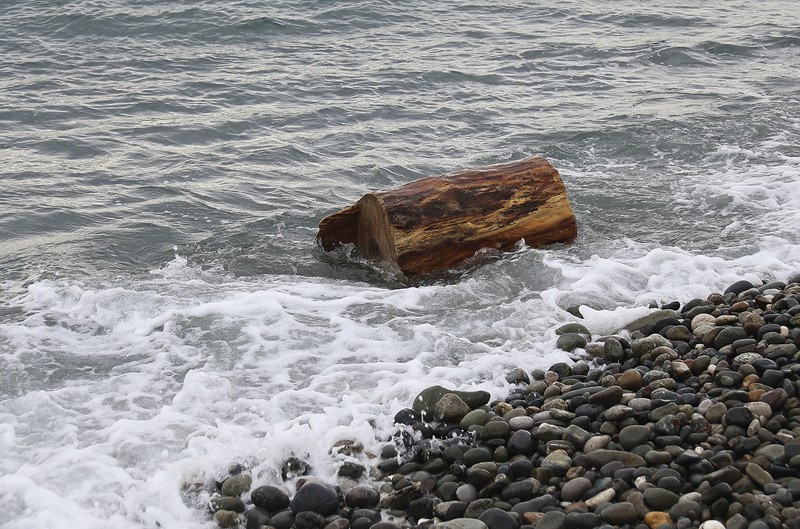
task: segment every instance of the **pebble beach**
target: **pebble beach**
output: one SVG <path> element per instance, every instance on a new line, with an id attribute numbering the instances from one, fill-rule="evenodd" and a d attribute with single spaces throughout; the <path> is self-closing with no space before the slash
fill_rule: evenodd
<path id="1" fill-rule="evenodd" d="M 579 320 L 557 328 L 557 347 L 570 353 L 574 361 L 554 364 L 547 370 L 511 370 L 505 377 L 511 388 L 505 398 L 492 400 L 489 392 L 428 387 L 395 416 L 396 432 L 383 446 L 380 454 L 366 454 L 358 443 L 339 443 L 330 453 L 340 460 L 337 483 L 319 481 L 303 460 L 288 460 L 283 468 L 284 483 L 256 484 L 246 468 L 235 467 L 212 486 L 185 484 L 184 499 L 189 502 L 208 497 L 203 506 L 218 526 L 285 529 L 394 529 L 412 527 L 451 529 L 788 529 L 800 526 L 800 274 L 784 281 L 757 285 L 743 279 L 704 299 L 664 304 L 611 336 L 593 336 Z"/>

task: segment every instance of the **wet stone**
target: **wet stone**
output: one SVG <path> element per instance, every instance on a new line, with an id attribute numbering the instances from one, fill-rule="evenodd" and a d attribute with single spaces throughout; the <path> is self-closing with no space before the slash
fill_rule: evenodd
<path id="1" fill-rule="evenodd" d="M 627 466 L 635 467 L 644 466 L 645 462 L 642 457 L 632 453 L 605 449 L 599 449 L 585 455 L 587 465 L 599 468 L 608 463 L 614 461 L 618 461 Z"/>
<path id="2" fill-rule="evenodd" d="M 618 380 L 619 386 L 626 390 L 637 391 L 642 387 L 642 376 L 641 372 L 635 369 L 628 369 L 621 374 Z"/>
<path id="3" fill-rule="evenodd" d="M 590 336 L 591 334 L 587 328 L 583 324 L 576 322 L 572 322 L 563 325 L 556 329 L 556 334 L 561 335 L 569 333 L 577 334 L 581 334 L 586 336 Z"/>
<path id="4" fill-rule="evenodd" d="M 575 414 L 579 416 L 583 416 L 587 417 L 592 421 L 599 417 L 605 410 L 605 408 L 603 405 L 586 403 L 579 406 L 575 409 Z"/>
<path id="5" fill-rule="evenodd" d="M 295 457 L 291 457 L 282 464 L 281 474 L 284 480 L 289 480 L 297 477 L 306 475 L 309 470 L 309 465 L 304 461 Z"/>
<path id="6" fill-rule="evenodd" d="M 345 503 L 348 507 L 355 508 L 366 508 L 375 507 L 378 505 L 380 498 L 379 492 L 371 486 L 356 486 L 349 490 L 345 495 Z"/>
<path id="7" fill-rule="evenodd" d="M 304 511 L 296 514 L 295 519 L 295 525 L 296 529 L 322 529 L 326 524 L 325 517 L 315 512 Z"/>
<path id="8" fill-rule="evenodd" d="M 563 529 L 566 521 L 566 514 L 560 511 L 555 510 L 546 512 L 542 518 L 535 525 L 536 529 Z"/>
<path id="9" fill-rule="evenodd" d="M 745 469 L 745 473 L 754 481 L 760 486 L 763 487 L 771 483 L 774 483 L 774 478 L 765 470 L 758 465 L 754 463 L 748 463 Z"/>
<path id="10" fill-rule="evenodd" d="M 731 293 L 737 295 L 741 294 L 741 293 L 754 288 L 754 284 L 746 280 L 739 280 L 726 288 L 724 292 L 726 294 Z M 712 529 L 710 528 L 703 528 L 706 529 Z"/>
<path id="11" fill-rule="evenodd" d="M 220 528 L 221 527 L 225 528 L 232 527 L 236 527 L 239 523 L 239 518 L 237 512 L 225 510 L 218 510 L 214 516 L 214 520 Z"/>
<path id="12" fill-rule="evenodd" d="M 484 523 L 485 523 L 488 529 L 516 529 L 517 524 L 515 519 L 508 513 L 496 507 L 491 507 L 483 512 L 478 519 Z"/>
<path id="13" fill-rule="evenodd" d="M 600 524 L 600 519 L 595 513 L 574 511 L 567 514 L 564 521 L 564 529 L 596 529 Z"/>
<path id="14" fill-rule="evenodd" d="M 489 393 L 485 391 L 461 391 L 449 390 L 441 386 L 432 386 L 419 393 L 413 402 L 412 408 L 415 412 L 426 414 L 433 413 L 436 404 L 445 394 L 452 393 L 456 395 L 473 410 L 488 403 L 491 397 Z"/>
<path id="15" fill-rule="evenodd" d="M 639 516 L 634 505 L 628 502 L 621 502 L 619 503 L 612 504 L 603 509 L 600 515 L 601 520 L 607 523 L 618 526 L 630 523 L 632 523 L 637 520 Z"/>
<path id="16" fill-rule="evenodd" d="M 348 478 L 355 480 L 361 477 L 367 469 L 362 465 L 354 462 L 348 461 L 344 461 L 341 465 L 337 473 L 338 476 Z"/>
<path id="17" fill-rule="evenodd" d="M 528 478 L 510 484 L 504 488 L 501 493 L 502 499 L 507 501 L 514 499 L 524 501 L 531 499 L 538 491 L 540 484 L 538 481 L 532 478 Z"/>
<path id="18" fill-rule="evenodd" d="M 471 411 L 470 407 L 460 398 L 455 393 L 447 393 L 441 397 L 434 407 L 434 416 L 439 420 L 447 422 L 459 422 L 465 415 Z"/>
<path id="19" fill-rule="evenodd" d="M 680 317 L 680 313 L 674 310 L 663 309 L 661 310 L 657 310 L 634 321 L 625 326 L 625 329 L 631 332 L 637 331 L 649 328 L 652 326 L 655 328 L 660 328 L 664 326 L 658 324 L 666 319 L 674 319 Z"/>
<path id="20" fill-rule="evenodd" d="M 561 450 L 556 450 L 544 458 L 541 463 L 541 467 L 550 471 L 557 476 L 564 476 L 569 468 L 572 466 L 572 460 L 567 453 Z"/>
<path id="21" fill-rule="evenodd" d="M 579 348 L 585 348 L 587 344 L 586 338 L 582 335 L 574 333 L 564 333 L 559 336 L 556 343 L 556 347 L 565 351 L 570 352 Z"/>
<path id="22" fill-rule="evenodd" d="M 680 411 L 680 409 L 676 402 L 669 401 L 664 403 L 658 407 L 653 407 L 653 408 L 648 416 L 651 421 L 658 421 L 665 417 L 677 415 Z"/>
<path id="23" fill-rule="evenodd" d="M 488 498 L 480 498 L 475 500 L 468 505 L 464 515 L 465 518 L 478 518 L 487 510 L 493 507 L 494 501 Z"/>
<path id="24" fill-rule="evenodd" d="M 623 428 L 619 433 L 619 444 L 626 450 L 630 450 L 636 447 L 647 443 L 650 439 L 652 435 L 652 431 L 648 426 L 640 425 L 630 425 Z"/>
<path id="25" fill-rule="evenodd" d="M 523 430 L 529 430 L 533 428 L 535 424 L 534 419 L 527 415 L 525 416 L 514 417 L 508 420 L 509 427 L 512 431 Z"/>
<path id="26" fill-rule="evenodd" d="M 530 384 L 531 380 L 527 372 L 520 368 L 515 368 L 506 375 L 505 380 L 510 384 Z"/>
<path id="27" fill-rule="evenodd" d="M 731 486 L 726 482 L 721 482 L 702 492 L 701 497 L 703 502 L 709 504 L 720 498 L 729 496 L 732 492 Z"/>
<path id="28" fill-rule="evenodd" d="M 653 431 L 658 435 L 674 436 L 679 433 L 681 426 L 680 421 L 673 415 L 669 415 L 662 418 L 653 426 Z"/>
<path id="29" fill-rule="evenodd" d="M 295 495 L 290 502 L 290 508 L 295 514 L 305 511 L 311 511 L 326 516 L 330 515 L 335 513 L 338 507 L 339 499 L 338 493 L 335 488 L 331 485 L 314 481 L 310 481 L 305 483 Z"/>
<path id="30" fill-rule="evenodd" d="M 457 518 L 455 519 L 451 519 L 447 521 L 441 522 L 436 525 L 436 529 L 488 529 L 487 525 L 483 522 L 477 519 L 461 518 Z"/>
<path id="31" fill-rule="evenodd" d="M 676 325 L 668 330 L 666 333 L 667 338 L 672 341 L 679 341 L 688 342 L 692 340 L 693 336 L 690 330 L 686 327 L 682 325 Z"/>
<path id="32" fill-rule="evenodd" d="M 540 496 L 527 501 L 520 502 L 513 506 L 512 511 L 521 514 L 528 512 L 541 512 L 545 509 L 551 507 L 555 507 L 558 503 L 554 496 L 548 494 Z"/>
<path id="33" fill-rule="evenodd" d="M 703 506 L 697 501 L 689 500 L 685 498 L 673 505 L 669 510 L 670 519 L 677 520 L 683 518 L 688 518 L 692 520 L 697 520 L 701 517 L 703 510 Z"/>
<path id="34" fill-rule="evenodd" d="M 760 354 L 752 352 L 738 353 L 737 351 L 737 355 L 734 359 L 734 363 L 741 365 L 746 364 L 752 365 L 752 361 L 753 362 L 759 359 L 763 358 Z"/>
<path id="35" fill-rule="evenodd" d="M 248 529 L 253 528 L 259 528 L 263 525 L 268 525 L 272 514 L 270 511 L 262 507 L 254 507 L 245 512 L 246 526 Z"/>
<path id="36" fill-rule="evenodd" d="M 251 494 L 251 500 L 253 504 L 271 511 L 278 511 L 289 507 L 290 501 L 288 494 L 282 489 L 278 487 L 270 485 L 264 485 L 253 490 Z"/>
<path id="37" fill-rule="evenodd" d="M 528 430 L 518 430 L 511 435 L 506 444 L 509 454 L 512 456 L 520 454 L 529 456 L 533 454 L 536 449 L 536 441 Z"/>
<path id="38" fill-rule="evenodd" d="M 721 423 L 723 418 L 727 411 L 727 408 L 724 403 L 718 403 L 720 402 L 712 404 L 706 411 L 705 416 L 706 420 L 711 423 Z"/>
<path id="39" fill-rule="evenodd" d="M 294 525 L 295 515 L 289 510 L 284 511 L 280 511 L 271 517 L 269 524 L 276 529 L 290 529 Z"/>
<path id="40" fill-rule="evenodd" d="M 480 433 L 481 439 L 507 438 L 510 432 L 510 428 L 507 422 L 500 420 L 486 422 Z"/>
<path id="41" fill-rule="evenodd" d="M 605 415 L 605 419 L 609 421 L 615 422 L 633 416 L 634 410 L 630 407 L 617 404 L 606 410 Z"/>
<path id="42" fill-rule="evenodd" d="M 622 361 L 624 358 L 624 349 L 620 341 L 612 337 L 610 337 L 604 342 L 603 346 L 603 350 L 604 356 L 607 360 L 615 362 Z"/>
<path id="43" fill-rule="evenodd" d="M 410 424 L 423 439 L 396 436 L 397 452 L 382 459 L 397 458 L 408 472 L 441 460 L 450 468 L 425 468 L 436 475 L 415 485 L 397 476 L 383 484 L 384 498 L 408 489 L 413 493 L 406 499 L 410 524 L 429 517 L 430 511 L 441 520 L 478 516 L 502 520 L 481 525 L 490 529 L 520 529 L 521 523 L 535 525 L 535 529 L 595 528 L 656 529 L 698 529 L 703 522 L 726 521 L 733 528 L 778 529 L 783 523 L 792 528 L 800 492 L 800 441 L 793 441 L 800 430 L 800 357 L 795 359 L 800 330 L 789 323 L 800 307 L 792 314 L 776 312 L 772 296 L 780 300 L 784 293 L 745 290 L 742 296 L 714 294 L 686 305 L 683 317 L 700 308 L 690 321 L 677 315 L 663 316 L 645 323 L 629 343 L 622 337 L 598 337 L 589 356 L 572 364 L 556 363 L 549 371 L 535 370 L 530 384 L 521 370 L 509 372 L 509 383 L 519 385 L 489 407 L 475 407 L 459 420 L 459 426 L 414 421 Z M 405 524 L 402 501 L 389 513 Z M 355 520 L 350 529 L 370 529 L 369 525 Z M 559 333 L 583 335 L 568 328 Z M 477 421 L 464 424 L 473 415 Z"/>
<path id="44" fill-rule="evenodd" d="M 605 448 L 611 440 L 611 437 L 608 435 L 596 435 L 591 437 L 584 443 L 583 450 L 586 454 Z"/>
<path id="45" fill-rule="evenodd" d="M 773 388 L 777 388 L 782 387 L 784 380 L 785 376 L 781 371 L 774 369 L 767 369 L 762 373 L 761 378 L 761 383 L 762 383 Z"/>
<path id="46" fill-rule="evenodd" d="M 714 340 L 714 347 L 718 350 L 728 345 L 732 345 L 736 341 L 742 339 L 747 338 L 747 332 L 741 327 L 724 327 L 719 333 Z"/>
<path id="47" fill-rule="evenodd" d="M 665 489 L 655 487 L 644 490 L 644 496 L 645 500 L 650 507 L 654 510 L 663 511 L 669 509 L 678 502 L 679 496 L 675 493 Z"/>
<path id="48" fill-rule="evenodd" d="M 753 414 L 748 408 L 741 406 L 743 407 L 734 407 L 727 410 L 723 417 L 723 424 L 740 426 L 745 427 L 749 426 L 753 419 Z"/>
<path id="49" fill-rule="evenodd" d="M 622 398 L 623 390 L 620 386 L 616 385 L 609 387 L 590 396 L 588 400 L 590 404 L 594 404 L 604 406 L 605 408 L 618 404 Z"/>
<path id="50" fill-rule="evenodd" d="M 725 387 L 735 388 L 739 387 L 744 377 L 739 373 L 734 371 L 728 370 L 723 370 L 716 371 L 715 376 L 715 380 L 718 385 Z"/>
<path id="51" fill-rule="evenodd" d="M 468 504 L 460 501 L 451 501 L 445 502 L 439 504 L 434 507 L 434 515 L 444 520 L 452 520 L 462 518 L 464 517 Z"/>
<path id="52" fill-rule="evenodd" d="M 572 502 L 580 499 L 586 491 L 588 491 L 592 486 L 592 482 L 585 477 L 580 476 L 572 479 L 563 484 L 561 491 L 561 496 L 563 500 Z"/>
<path id="53" fill-rule="evenodd" d="M 471 411 L 464 416 L 459 423 L 459 428 L 467 429 L 471 426 L 477 425 L 482 426 L 486 424 L 489 419 L 489 415 L 485 410 L 481 409 L 477 409 Z"/>
<path id="54" fill-rule="evenodd" d="M 244 502 L 239 497 L 221 496 L 209 498 L 208 505 L 212 512 L 216 512 L 222 510 L 237 512 L 244 512 L 245 508 Z"/>
<path id="55" fill-rule="evenodd" d="M 221 491 L 224 496 L 239 496 L 250 489 L 252 482 L 252 478 L 250 474 L 237 474 L 239 475 L 232 476 L 225 480 L 221 488 Z"/>
<path id="56" fill-rule="evenodd" d="M 644 355 L 649 353 L 657 347 L 662 346 L 671 347 L 671 342 L 666 338 L 658 334 L 652 334 L 646 337 L 634 340 L 631 346 L 633 355 L 640 359 Z"/>

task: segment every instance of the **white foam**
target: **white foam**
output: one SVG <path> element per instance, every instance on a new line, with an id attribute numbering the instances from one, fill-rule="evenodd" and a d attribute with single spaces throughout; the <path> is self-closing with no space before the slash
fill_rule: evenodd
<path id="1" fill-rule="evenodd" d="M 160 523 L 172 527 L 196 526 L 200 510 L 186 508 L 179 495 L 181 481 L 192 478 L 204 481 L 223 475 L 230 463 L 246 462 L 260 483 L 280 483 L 279 466 L 292 455 L 309 461 L 318 477 L 334 480 L 337 461 L 328 453 L 334 442 L 347 438 L 361 442 L 373 456 L 380 440 L 391 434 L 391 416 L 424 387 L 438 383 L 453 387 L 483 387 L 496 393 L 503 387 L 498 367 L 539 361 L 527 348 L 544 325 L 526 333 L 516 328 L 507 339 L 489 345 L 480 339 L 495 328 L 503 334 L 502 320 L 470 328 L 471 313 L 491 311 L 493 300 L 483 300 L 474 293 L 484 286 L 474 283 L 388 290 L 365 285 L 275 277 L 240 282 L 210 278 L 177 258 L 161 272 L 137 283 L 88 287 L 68 280 L 33 282 L 14 302 L 28 315 L 22 323 L 0 326 L 3 338 L 17 351 L 37 351 L 37 362 L 54 365 L 51 379 L 37 380 L 38 388 L 0 406 L 6 425 L 2 438 L 19 450 L 16 458 L 5 457 L 2 465 L 16 478 L 3 483 L 27 511 L 13 515 L 32 524 L 64 516 L 87 527 L 104 518 L 123 517 L 128 525 Z M 536 322 L 535 308 L 509 299 L 496 315 Z M 61 498 L 61 508 L 48 510 L 47 502 L 28 500 L 28 496 Z M 94 371 L 69 372 L 69 363 L 97 364 Z M 97 500 L 97 487 L 114 494 Z M 442 305 L 457 298 L 463 307 Z M 78 487 L 73 480 L 86 478 Z"/>

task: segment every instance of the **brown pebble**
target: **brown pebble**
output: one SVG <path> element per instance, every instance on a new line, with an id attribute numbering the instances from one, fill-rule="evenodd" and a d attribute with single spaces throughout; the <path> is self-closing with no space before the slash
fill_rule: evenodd
<path id="1" fill-rule="evenodd" d="M 565 478 L 567 481 L 572 479 L 576 477 L 580 477 L 586 475 L 586 469 L 581 466 L 573 466 L 568 469 L 566 473 Z"/>
<path id="2" fill-rule="evenodd" d="M 754 298 L 755 303 L 760 309 L 765 310 L 771 305 L 771 297 L 760 295 Z"/>
<path id="3" fill-rule="evenodd" d="M 679 379 L 683 379 L 688 377 L 692 375 L 692 373 L 689 365 L 682 361 L 676 360 L 672 362 L 673 378 Z"/>
<path id="4" fill-rule="evenodd" d="M 635 369 L 628 369 L 619 376 L 617 383 L 621 388 L 632 391 L 638 391 L 642 386 L 642 376 L 641 372 Z"/>
<path id="5" fill-rule="evenodd" d="M 671 328 L 666 332 L 666 336 L 669 340 L 674 341 L 681 341 L 686 342 L 690 341 L 693 337 L 692 333 L 690 332 L 688 328 L 682 325 L 678 325 Z"/>
<path id="6" fill-rule="evenodd" d="M 544 517 L 545 513 L 541 512 L 524 512 L 522 516 L 526 524 L 534 524 L 540 520 Z"/>
<path id="7" fill-rule="evenodd" d="M 644 518 L 644 522 L 652 529 L 656 529 L 660 526 L 664 524 L 671 524 L 673 523 L 668 513 L 667 512 L 653 511 L 645 514 Z"/>
<path id="8" fill-rule="evenodd" d="M 734 315 L 729 315 L 725 314 L 716 318 L 715 323 L 718 326 L 726 326 L 735 325 L 738 321 L 738 317 Z"/>
<path id="9" fill-rule="evenodd" d="M 760 323 L 756 323 L 748 322 L 743 325 L 744 330 L 746 331 L 748 335 L 754 336 L 762 326 Z"/>
<path id="10" fill-rule="evenodd" d="M 755 389 L 748 391 L 748 401 L 750 402 L 754 402 L 759 401 L 760 397 L 765 393 L 765 390 L 761 389 Z"/>
<path id="11" fill-rule="evenodd" d="M 581 501 L 577 501 L 579 502 L 574 502 L 569 504 L 568 506 L 564 508 L 564 512 L 567 513 L 574 511 L 584 512 L 588 512 L 589 509 L 586 503 Z"/>
<path id="12" fill-rule="evenodd" d="M 719 333 L 722 331 L 723 327 L 715 327 L 707 331 L 703 336 L 702 340 L 704 346 L 709 347 L 713 347 L 714 341 Z"/>
<path id="13" fill-rule="evenodd" d="M 724 303 L 724 298 L 722 294 L 718 293 L 711 293 L 707 298 L 707 300 L 716 305 L 719 305 Z"/>
<path id="14" fill-rule="evenodd" d="M 511 404 L 504 402 L 500 402 L 495 406 L 494 410 L 496 414 L 502 416 L 509 412 L 509 411 L 513 410 L 513 406 L 511 406 Z"/>
<path id="15" fill-rule="evenodd" d="M 744 377 L 741 384 L 743 388 L 750 390 L 752 384 L 757 383 L 761 380 L 757 375 L 753 374 L 749 374 Z"/>
<path id="16" fill-rule="evenodd" d="M 745 301 L 741 301 L 735 303 L 730 306 L 729 310 L 732 312 L 737 312 L 735 313 L 743 312 L 750 309 L 751 308 L 749 304 Z"/>

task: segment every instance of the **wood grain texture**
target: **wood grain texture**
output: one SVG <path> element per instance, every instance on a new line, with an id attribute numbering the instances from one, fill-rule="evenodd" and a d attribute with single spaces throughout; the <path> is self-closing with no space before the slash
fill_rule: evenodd
<path id="1" fill-rule="evenodd" d="M 471 170 L 416 180 L 396 189 L 367 194 L 355 204 L 321 220 L 318 240 L 325 250 L 330 250 L 342 244 L 354 243 L 366 257 L 394 261 L 407 276 L 445 270 L 457 265 L 483 248 L 508 250 L 524 239 L 527 245 L 534 247 L 573 239 L 577 232 L 576 223 L 561 177 L 555 168 L 543 158 L 537 157 Z"/>

